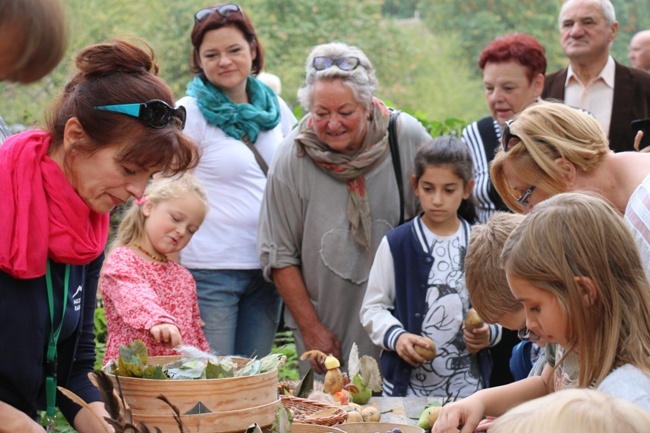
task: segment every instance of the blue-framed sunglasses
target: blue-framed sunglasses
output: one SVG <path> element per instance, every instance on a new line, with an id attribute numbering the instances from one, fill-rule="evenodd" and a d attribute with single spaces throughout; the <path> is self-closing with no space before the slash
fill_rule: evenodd
<path id="1" fill-rule="evenodd" d="M 215 12 L 219 13 L 222 17 L 226 18 L 230 16 L 231 14 L 241 12 L 242 8 L 236 4 L 225 4 L 215 7 L 205 8 L 200 10 L 195 13 L 195 22 L 197 23 L 202 21 L 210 15 Z"/>
<path id="2" fill-rule="evenodd" d="M 312 64 L 315 70 L 319 71 L 327 69 L 333 66 L 336 66 L 340 69 L 346 71 L 351 71 L 357 68 L 360 63 L 360 59 L 356 57 L 338 57 L 318 56 L 313 58 Z"/>
<path id="3" fill-rule="evenodd" d="M 165 127 L 170 123 L 176 123 L 182 129 L 184 128 L 186 119 L 186 109 L 182 106 L 174 108 L 162 100 L 154 99 L 143 103 L 117 104 L 96 106 L 92 107 L 97 110 L 114 112 L 124 114 L 141 120 L 149 126 L 158 129 Z"/>

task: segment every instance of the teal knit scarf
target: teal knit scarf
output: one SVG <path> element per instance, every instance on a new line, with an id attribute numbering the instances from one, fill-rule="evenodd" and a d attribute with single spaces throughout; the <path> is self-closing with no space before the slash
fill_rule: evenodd
<path id="1" fill-rule="evenodd" d="M 251 103 L 236 104 L 229 97 L 200 74 L 196 76 L 187 86 L 187 95 L 196 98 L 200 110 L 207 122 L 222 129 L 229 136 L 245 142 L 255 143 L 261 131 L 266 131 L 274 128 L 280 123 L 280 109 L 277 97 L 274 91 L 250 74 L 247 80 L 246 90 Z"/>

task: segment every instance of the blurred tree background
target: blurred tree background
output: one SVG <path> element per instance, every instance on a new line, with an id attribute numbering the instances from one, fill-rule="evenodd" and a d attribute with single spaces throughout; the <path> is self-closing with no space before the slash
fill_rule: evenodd
<path id="1" fill-rule="evenodd" d="M 283 84 L 282 96 L 292 105 L 297 105 L 296 92 L 304 77 L 304 62 L 312 46 L 336 40 L 359 46 L 375 65 L 380 85 L 377 95 L 390 105 L 410 112 L 433 123 L 455 118 L 468 123 L 488 113 L 482 93 L 481 75 L 476 64 L 478 54 L 488 42 L 498 35 L 515 31 L 531 32 L 546 47 L 550 72 L 567 64 L 560 47 L 557 19 L 562 0 L 384 0 L 241 0 L 241 4 L 253 21 L 266 52 L 266 70 L 281 77 Z M 191 76 L 188 68 L 191 49 L 189 37 L 195 11 L 210 4 L 204 0 L 67 0 L 70 22 L 70 42 L 67 56 L 53 73 L 37 83 L 27 86 L 0 83 L 1 113 L 8 124 L 22 124 L 29 127 L 42 123 L 49 104 L 73 72 L 75 53 L 84 46 L 118 37 L 137 36 L 147 40 L 154 48 L 161 68 L 160 75 L 169 83 L 177 97 L 181 97 Z M 611 49 L 619 62 L 627 64 L 627 46 L 632 35 L 638 30 L 650 28 L 647 0 L 613 0 L 621 30 Z"/>

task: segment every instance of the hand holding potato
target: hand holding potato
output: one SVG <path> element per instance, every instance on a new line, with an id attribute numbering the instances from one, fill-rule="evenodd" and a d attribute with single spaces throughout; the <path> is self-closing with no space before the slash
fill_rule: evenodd
<path id="1" fill-rule="evenodd" d="M 415 367 L 430 360 L 421 355 L 417 350 L 421 350 L 431 348 L 430 343 L 432 342 L 429 338 L 428 342 L 425 338 L 415 334 L 405 332 L 398 337 L 396 345 L 396 351 L 399 356 L 411 365 Z"/>

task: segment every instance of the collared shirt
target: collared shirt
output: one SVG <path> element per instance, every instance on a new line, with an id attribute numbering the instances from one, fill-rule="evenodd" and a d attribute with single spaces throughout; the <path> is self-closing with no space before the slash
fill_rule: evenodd
<path id="1" fill-rule="evenodd" d="M 613 58 L 610 55 L 605 65 L 597 76 L 587 83 L 582 83 L 570 65 L 568 68 L 567 77 L 565 84 L 565 102 L 569 105 L 579 107 L 587 110 L 594 115 L 601 125 L 606 135 L 609 135 L 614 93 L 615 65 Z"/>

